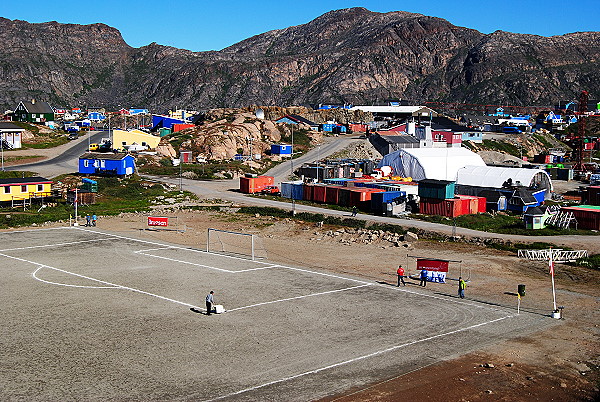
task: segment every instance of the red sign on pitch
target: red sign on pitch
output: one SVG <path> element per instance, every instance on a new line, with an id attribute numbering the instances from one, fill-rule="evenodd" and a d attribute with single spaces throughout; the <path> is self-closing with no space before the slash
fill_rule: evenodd
<path id="1" fill-rule="evenodd" d="M 417 259 L 417 269 L 420 270 L 426 269 L 427 271 L 444 272 L 448 272 L 448 268 L 449 264 L 448 261 L 438 260 L 421 259 Z"/>
<path id="2" fill-rule="evenodd" d="M 168 226 L 168 217 L 148 217 L 148 226 L 157 226 L 164 227 Z"/>

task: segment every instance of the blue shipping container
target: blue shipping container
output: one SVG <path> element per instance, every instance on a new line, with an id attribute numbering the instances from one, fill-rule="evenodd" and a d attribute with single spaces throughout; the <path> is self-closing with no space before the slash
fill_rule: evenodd
<path id="1" fill-rule="evenodd" d="M 292 147 L 291 145 L 283 144 L 272 144 L 271 147 L 271 154 L 274 155 L 291 155 L 292 153 Z"/>
<path id="2" fill-rule="evenodd" d="M 384 205 L 393 201 L 400 198 L 406 198 L 406 191 L 388 191 L 386 192 L 379 192 L 371 194 L 371 210 L 377 213 L 382 213 Z"/>
<path id="3" fill-rule="evenodd" d="M 282 197 L 297 200 L 302 200 L 304 193 L 304 185 L 302 181 L 297 181 L 293 182 L 281 182 L 281 193 Z"/>

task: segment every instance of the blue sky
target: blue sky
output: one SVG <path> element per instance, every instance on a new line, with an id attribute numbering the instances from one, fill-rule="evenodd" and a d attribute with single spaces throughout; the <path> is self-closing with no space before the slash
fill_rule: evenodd
<path id="1" fill-rule="evenodd" d="M 218 50 L 247 38 L 267 31 L 305 23 L 331 10 L 353 7 L 363 7 L 376 12 L 407 11 L 443 18 L 456 25 L 476 29 L 486 34 L 497 30 L 548 36 L 580 31 L 600 31 L 600 0 L 579 0 L 574 2 L 550 0 L 499 0 L 494 2 L 486 0 L 447 0 L 411 1 L 365 0 L 361 1 L 303 0 L 289 1 L 285 0 L 245 1 L 236 0 L 222 1 L 188 0 L 172 1 L 146 0 L 117 1 L 113 0 L 95 1 L 74 1 L 70 0 L 50 1 L 33 0 L 25 2 L 2 0 L 0 7 L 0 16 L 11 19 L 19 19 L 31 22 L 57 21 L 63 23 L 86 24 L 100 22 L 119 29 L 127 43 L 136 48 L 153 42 L 195 51 Z"/>

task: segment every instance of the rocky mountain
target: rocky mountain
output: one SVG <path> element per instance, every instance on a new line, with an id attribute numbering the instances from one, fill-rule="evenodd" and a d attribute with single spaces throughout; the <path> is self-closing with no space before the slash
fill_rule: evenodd
<path id="1" fill-rule="evenodd" d="M 550 105 L 559 100 L 575 100 L 582 89 L 588 90 L 591 98 L 600 98 L 600 32 L 583 32 L 551 37 L 517 34 L 499 31 L 486 35 L 474 30 L 455 26 L 443 19 L 405 12 L 375 13 L 361 7 L 329 12 L 306 24 L 268 32 L 248 39 L 220 51 L 194 52 L 153 44 L 139 48 L 132 48 L 126 44 L 117 30 L 102 24 L 76 25 L 53 22 L 36 24 L 0 18 L 0 104 L 5 108 L 13 108 L 20 99 L 36 98 L 60 106 L 90 105 L 123 106 L 142 106 L 157 110 L 179 107 L 201 109 L 258 105 L 302 105 L 324 103 L 370 104 L 391 99 L 409 99 L 415 102 L 429 101 L 521 105 Z"/>

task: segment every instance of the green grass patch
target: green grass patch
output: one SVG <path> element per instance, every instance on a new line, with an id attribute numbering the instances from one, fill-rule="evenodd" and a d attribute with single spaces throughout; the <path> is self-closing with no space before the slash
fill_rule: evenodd
<path id="1" fill-rule="evenodd" d="M 483 139 L 483 146 L 487 149 L 509 154 L 513 156 L 520 157 L 520 150 L 518 147 L 511 143 L 503 141 L 489 140 Z"/>
<path id="2" fill-rule="evenodd" d="M 574 265 L 589 268 L 596 270 L 600 270 L 600 254 L 595 254 L 584 258 L 579 259 L 575 262 L 573 263 L 569 263 L 569 265 Z"/>
<path id="3" fill-rule="evenodd" d="M 215 163 L 197 164 L 183 164 L 181 167 L 177 166 L 172 166 L 170 160 L 164 159 L 165 162 L 160 164 L 162 166 L 148 165 L 137 166 L 140 172 L 146 174 L 164 176 L 173 176 L 178 177 L 180 172 L 190 172 L 194 174 L 193 179 L 202 180 L 209 180 L 222 179 L 221 172 L 225 172 L 225 178 L 232 178 L 230 171 L 241 174 L 246 173 L 256 173 L 252 168 L 237 161 Z"/>
<path id="4" fill-rule="evenodd" d="M 0 171 L 0 179 L 17 178 L 30 177 L 37 176 L 37 173 L 29 171 Z"/>

